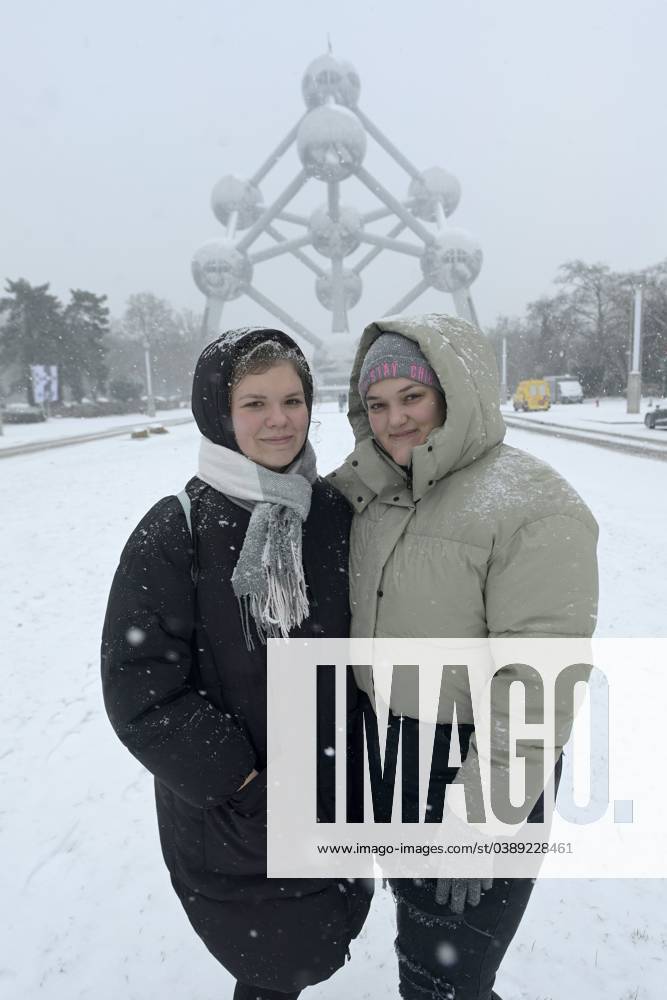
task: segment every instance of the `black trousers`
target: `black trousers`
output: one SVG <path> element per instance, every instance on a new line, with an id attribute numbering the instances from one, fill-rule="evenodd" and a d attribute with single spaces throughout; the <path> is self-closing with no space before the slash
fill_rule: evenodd
<path id="1" fill-rule="evenodd" d="M 448 904 L 438 904 L 435 897 L 436 883 L 435 879 L 388 879 L 396 905 L 397 929 L 395 948 L 398 960 L 400 996 L 406 1000 L 501 1000 L 493 990 L 497 971 L 522 919 L 534 887 L 534 879 L 495 879 L 491 889 L 483 891 L 480 903 L 475 907 L 466 906 L 463 915 L 452 914 Z M 436 822 L 441 815 L 446 786 L 453 781 L 459 767 L 447 767 L 452 725 L 438 725 L 435 734 L 433 759 L 427 801 L 428 817 Z M 403 768 L 414 774 L 419 773 L 410 756 L 417 744 L 417 720 L 390 714 L 389 729 L 404 725 L 401 734 Z M 466 757 L 470 738 L 475 729 L 470 725 L 458 725 L 458 736 L 462 761 Z M 372 734 L 377 732 L 377 720 L 370 701 L 363 695 L 364 720 Z M 539 798 L 530 815 L 536 822 L 543 817 L 543 796 Z M 408 789 L 407 802 L 404 795 L 404 808 L 416 805 L 417 796 Z M 560 780 L 562 761 L 560 757 L 555 770 L 556 789 Z"/>
<path id="2" fill-rule="evenodd" d="M 493 991 L 497 971 L 522 919 L 534 885 L 531 879 L 495 879 L 492 889 L 483 892 L 478 907 L 466 907 L 462 915 L 457 915 L 435 902 L 435 880 L 389 880 L 396 903 L 397 922 L 396 953 L 398 959 L 400 996 L 408 1000 L 500 1000 Z"/>

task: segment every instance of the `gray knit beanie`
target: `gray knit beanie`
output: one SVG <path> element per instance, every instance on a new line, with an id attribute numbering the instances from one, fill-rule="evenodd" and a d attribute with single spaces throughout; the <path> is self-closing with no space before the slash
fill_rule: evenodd
<path id="1" fill-rule="evenodd" d="M 383 333 L 373 343 L 365 356 L 361 370 L 358 388 L 364 407 L 366 395 L 371 385 L 389 378 L 405 378 L 434 388 L 444 395 L 444 391 L 433 369 L 416 343 L 403 335 L 395 333 Z"/>

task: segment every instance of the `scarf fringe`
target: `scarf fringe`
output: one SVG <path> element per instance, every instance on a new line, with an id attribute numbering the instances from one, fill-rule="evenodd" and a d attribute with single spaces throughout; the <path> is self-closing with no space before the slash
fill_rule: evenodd
<path id="1" fill-rule="evenodd" d="M 243 634 L 248 650 L 252 651 L 255 647 L 253 643 L 251 618 L 255 625 L 255 631 L 262 645 L 266 645 L 268 638 L 288 638 L 291 631 L 301 625 L 309 616 L 310 611 L 301 556 L 301 546 L 290 543 L 291 566 L 287 570 L 279 559 L 275 572 L 269 558 L 270 543 L 267 539 L 262 565 L 265 586 L 260 593 L 251 592 L 238 597 Z"/>

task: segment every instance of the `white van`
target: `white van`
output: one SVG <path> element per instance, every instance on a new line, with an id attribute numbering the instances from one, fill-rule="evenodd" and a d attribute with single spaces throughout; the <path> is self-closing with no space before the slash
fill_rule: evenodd
<path id="1" fill-rule="evenodd" d="M 559 380 L 557 384 L 557 389 L 560 403 L 583 403 L 583 392 L 582 387 L 579 381 L 575 379 L 569 380 Z"/>
<path id="2" fill-rule="evenodd" d="M 563 375 L 559 376 L 546 376 L 544 380 L 549 386 L 551 399 L 551 403 L 583 403 L 584 396 L 582 387 L 580 383 L 575 377 L 568 375 Z"/>

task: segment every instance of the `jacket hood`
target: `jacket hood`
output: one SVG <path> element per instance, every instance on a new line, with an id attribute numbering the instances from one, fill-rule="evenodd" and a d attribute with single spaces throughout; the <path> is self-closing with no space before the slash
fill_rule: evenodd
<path id="1" fill-rule="evenodd" d="M 285 348 L 285 360 L 292 356 L 297 364 L 302 379 L 309 416 L 312 409 L 313 388 L 312 379 L 306 359 L 297 343 L 287 334 L 279 330 L 254 327 L 227 330 L 203 349 L 194 372 L 191 407 L 195 420 L 202 435 L 214 443 L 239 452 L 233 429 L 231 414 L 231 393 L 234 370 L 243 357 L 261 343 L 273 340 Z M 284 359 L 278 356 L 277 362 Z"/>
<path id="2" fill-rule="evenodd" d="M 397 333 L 416 342 L 438 377 L 446 398 L 447 416 L 444 425 L 432 431 L 426 443 L 414 449 L 412 455 L 413 498 L 420 499 L 434 483 L 450 473 L 470 465 L 500 443 L 504 438 L 505 426 L 500 410 L 498 372 L 492 347 L 482 333 L 468 321 L 442 314 L 386 317 L 367 326 L 362 335 L 351 373 L 348 417 L 354 432 L 357 445 L 354 461 L 358 474 L 374 493 L 378 493 L 378 469 L 372 455 L 389 470 L 392 465 L 373 444 L 369 419 L 357 388 L 364 358 L 372 343 L 383 333 Z"/>

